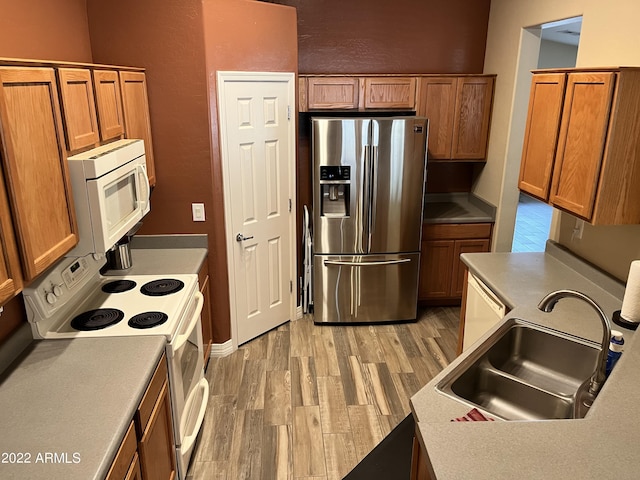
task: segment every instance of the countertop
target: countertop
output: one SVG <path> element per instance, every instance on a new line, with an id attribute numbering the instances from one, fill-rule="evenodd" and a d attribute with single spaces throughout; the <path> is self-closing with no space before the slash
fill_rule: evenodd
<path id="1" fill-rule="evenodd" d="M 632 331 L 611 325 L 625 333 L 625 351 L 584 419 L 572 420 L 469 422 L 450 422 L 453 418 L 462 416 L 472 408 L 435 391 L 436 384 L 500 326 L 500 323 L 410 399 L 421 444 L 426 450 L 434 475 L 438 480 L 472 478 L 477 479 L 555 479 L 578 478 L 582 479 L 614 477 L 621 478 L 637 478 L 640 461 L 634 447 L 640 442 L 640 418 L 636 399 L 640 397 L 640 384 L 637 380 L 637 367 L 640 363 L 640 343 Z M 544 295 L 557 288 L 569 288 L 582 291 L 593 297 L 609 316 L 621 306 L 624 289 L 621 283 L 598 272 L 549 242 L 546 253 L 463 254 L 464 263 L 514 309 L 505 318 L 518 317 L 596 341 L 601 339 L 600 323 L 592 309 L 582 302 L 572 299 L 562 299 L 552 313 L 543 313 L 535 307 Z"/>
<path id="2" fill-rule="evenodd" d="M 57 478 L 85 480 L 104 478 L 112 462 L 165 347 L 165 340 L 163 336 L 110 337 L 61 340 L 34 341 L 0 377 L 0 456 L 0 479 L 49 479 Z M 31 463 L 17 464 L 11 453 L 29 455 L 18 457 Z"/>
<path id="3" fill-rule="evenodd" d="M 493 223 L 495 219 L 496 208 L 478 197 L 470 193 L 449 193 L 431 194 L 427 193 L 425 198 L 423 219 L 424 223 Z"/>
<path id="4" fill-rule="evenodd" d="M 133 237 L 130 245 L 132 262 L 131 268 L 123 271 L 114 270 L 105 272 L 105 276 L 114 275 L 193 274 L 197 273 L 207 256 L 207 235 L 138 235 Z"/>

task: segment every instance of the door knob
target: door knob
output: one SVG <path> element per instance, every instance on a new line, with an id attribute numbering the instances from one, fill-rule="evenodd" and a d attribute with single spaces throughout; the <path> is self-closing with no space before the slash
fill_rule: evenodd
<path id="1" fill-rule="evenodd" d="M 246 241 L 244 240 L 249 240 L 254 238 L 253 236 L 245 237 L 244 237 L 242 233 L 238 233 L 236 237 L 236 241 L 239 242 Z"/>

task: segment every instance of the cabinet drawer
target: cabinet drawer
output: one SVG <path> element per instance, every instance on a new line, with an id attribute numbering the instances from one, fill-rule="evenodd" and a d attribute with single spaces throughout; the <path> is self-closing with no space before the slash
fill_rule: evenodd
<path id="1" fill-rule="evenodd" d="M 122 480 L 126 478 L 136 454 L 137 444 L 134 422 L 131 422 L 124 439 L 118 451 L 105 480 Z"/>
<path id="2" fill-rule="evenodd" d="M 167 366 L 166 357 L 163 355 L 160 361 L 152 379 L 141 401 L 136 415 L 138 432 L 138 433 L 141 438 L 150 418 L 163 385 L 167 378 Z"/>
<path id="3" fill-rule="evenodd" d="M 467 224 L 423 224 L 423 240 L 429 239 L 430 240 L 464 239 L 471 238 L 490 238 L 491 235 L 492 223 L 469 223 Z"/>

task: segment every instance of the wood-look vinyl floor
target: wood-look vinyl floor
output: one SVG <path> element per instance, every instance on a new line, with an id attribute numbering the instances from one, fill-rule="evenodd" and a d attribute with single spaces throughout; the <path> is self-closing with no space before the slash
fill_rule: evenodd
<path id="1" fill-rule="evenodd" d="M 284 325 L 243 345 L 230 356 L 210 359 L 207 375 L 211 390 L 207 412 L 188 475 L 188 480 L 263 480 L 280 479 L 303 480 L 340 480 L 361 460 L 410 412 L 409 399 L 455 357 L 460 308 L 452 307 L 419 309 L 419 322 L 393 325 L 315 326 L 311 315 Z"/>

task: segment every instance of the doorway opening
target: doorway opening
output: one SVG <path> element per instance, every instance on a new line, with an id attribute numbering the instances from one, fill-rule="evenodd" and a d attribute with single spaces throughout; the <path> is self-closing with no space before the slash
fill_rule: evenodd
<path id="1" fill-rule="evenodd" d="M 575 67 L 582 22 L 581 16 L 543 24 L 529 30 L 540 30 L 540 47 L 538 53 L 537 68 L 564 68 Z M 549 237 L 554 209 L 545 203 L 524 194 L 520 193 L 518 203 L 511 252 L 544 252 L 546 241 Z"/>

